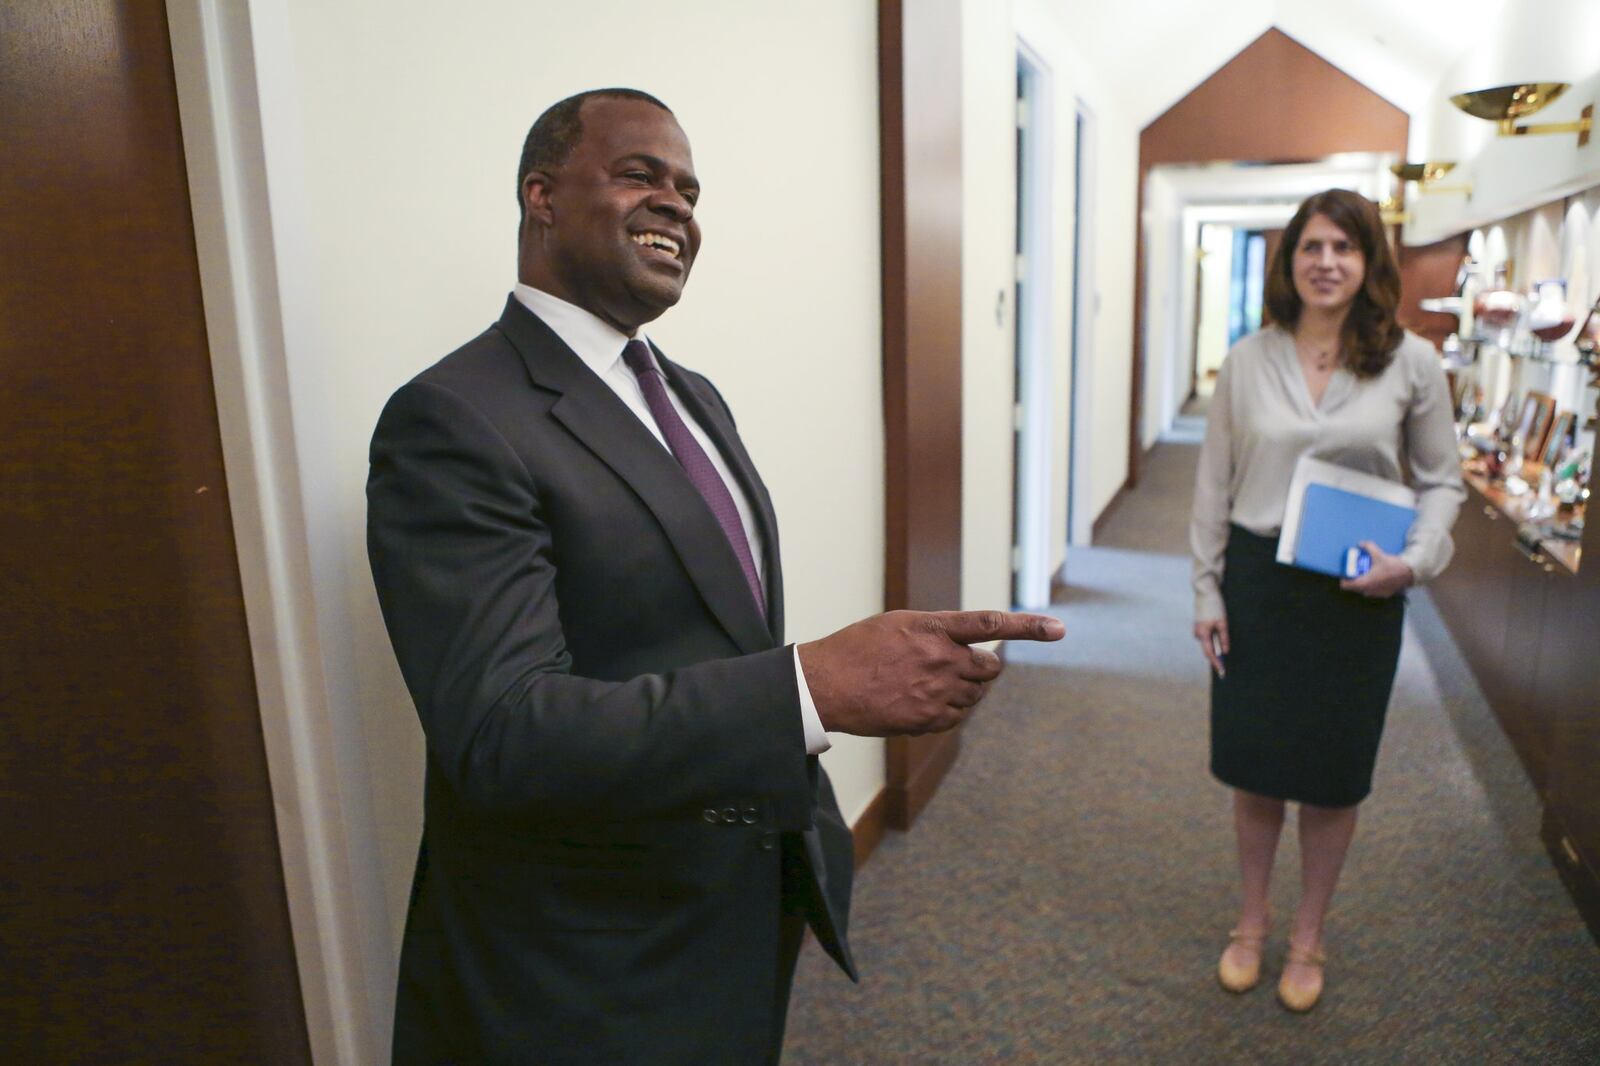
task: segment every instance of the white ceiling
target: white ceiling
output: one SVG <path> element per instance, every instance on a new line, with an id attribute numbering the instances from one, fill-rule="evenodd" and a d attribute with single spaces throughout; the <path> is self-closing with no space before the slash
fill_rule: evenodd
<path id="1" fill-rule="evenodd" d="M 1413 115 L 1427 109 L 1434 87 L 1449 67 L 1509 4 L 1533 4 L 1533 0 L 1052 0 L 1080 57 L 1120 104 L 1120 111 L 1142 129 L 1266 30 L 1274 26 Z"/>

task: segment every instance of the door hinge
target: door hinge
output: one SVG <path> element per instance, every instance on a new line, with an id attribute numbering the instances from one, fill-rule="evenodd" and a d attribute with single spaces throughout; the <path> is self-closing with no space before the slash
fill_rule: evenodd
<path id="1" fill-rule="evenodd" d="M 1026 419 L 1025 408 L 1023 404 L 1019 402 L 1014 404 L 1013 415 L 1013 427 L 1015 431 L 1020 432 L 1024 429 Z"/>
<path id="2" fill-rule="evenodd" d="M 1022 564 L 1022 552 L 1019 545 L 1013 545 L 1011 549 L 1011 554 L 1010 559 L 1012 572 L 1019 572 Z"/>
<path id="3" fill-rule="evenodd" d="M 1026 277 L 1026 260 L 1023 254 L 1020 253 L 1016 255 L 1015 268 L 1016 281 L 1020 283 L 1024 281 Z"/>

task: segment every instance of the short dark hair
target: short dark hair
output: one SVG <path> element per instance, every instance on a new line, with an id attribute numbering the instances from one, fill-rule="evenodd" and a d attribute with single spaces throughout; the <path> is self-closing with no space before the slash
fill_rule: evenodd
<path id="1" fill-rule="evenodd" d="M 550 106 L 533 123 L 524 141 L 517 174 L 517 200 L 519 208 L 519 225 L 525 213 L 521 188 L 530 171 L 559 167 L 566 162 L 581 140 L 583 129 L 581 114 L 583 104 L 591 98 L 618 98 L 639 100 L 653 105 L 672 115 L 671 109 L 655 97 L 642 91 L 626 88 L 601 88 L 572 95 Z"/>
<path id="2" fill-rule="evenodd" d="M 1332 189 L 1312 195 L 1300 205 L 1284 232 L 1267 275 L 1265 297 L 1266 310 L 1274 322 L 1291 331 L 1297 323 L 1303 306 L 1293 281 L 1293 256 L 1304 229 L 1313 215 L 1324 215 L 1359 246 L 1365 259 L 1365 276 L 1346 317 L 1340 342 L 1346 367 L 1359 378 L 1377 377 L 1388 366 L 1405 333 L 1397 320 L 1400 291 L 1400 274 L 1384 228 L 1378 206 L 1369 199 L 1346 189 Z"/>

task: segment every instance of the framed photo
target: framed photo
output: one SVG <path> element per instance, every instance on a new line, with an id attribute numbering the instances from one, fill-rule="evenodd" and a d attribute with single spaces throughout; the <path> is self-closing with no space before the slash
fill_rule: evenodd
<path id="1" fill-rule="evenodd" d="M 1553 419 L 1555 404 L 1554 398 L 1548 394 L 1530 391 L 1524 400 L 1517 424 L 1516 437 L 1521 439 L 1523 447 L 1523 456 L 1531 460 L 1536 460 L 1542 456 L 1544 447 Z"/>
<path id="2" fill-rule="evenodd" d="M 1568 411 L 1561 413 L 1556 417 L 1550 430 L 1541 457 L 1542 466 L 1553 469 L 1560 460 L 1573 433 L 1575 422 L 1575 412 Z"/>

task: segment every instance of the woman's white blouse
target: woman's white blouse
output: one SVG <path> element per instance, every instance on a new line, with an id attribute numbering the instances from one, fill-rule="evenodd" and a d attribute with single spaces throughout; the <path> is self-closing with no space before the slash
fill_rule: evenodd
<path id="1" fill-rule="evenodd" d="M 1290 333 L 1270 326 L 1237 342 L 1222 365 L 1209 409 L 1207 430 L 1199 462 L 1190 531 L 1196 620 L 1225 618 L 1220 586 L 1230 522 L 1263 536 L 1277 536 L 1283 522 L 1289 485 L 1298 459 L 1306 454 L 1384 478 L 1409 483 L 1418 493 L 1417 517 L 1401 556 L 1421 583 L 1443 571 L 1454 551 L 1450 531 L 1464 499 L 1448 384 L 1436 352 L 1427 341 L 1407 332 L 1390 365 L 1376 378 L 1360 379 L 1342 367 L 1334 372 L 1319 405 L 1313 405 Z"/>

